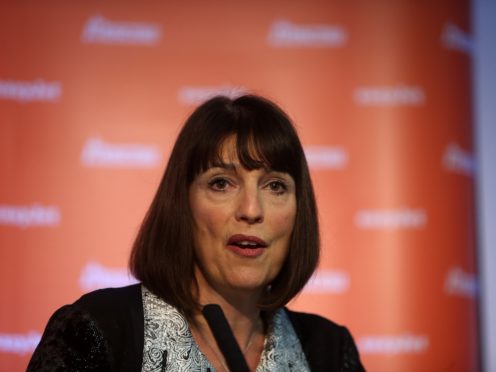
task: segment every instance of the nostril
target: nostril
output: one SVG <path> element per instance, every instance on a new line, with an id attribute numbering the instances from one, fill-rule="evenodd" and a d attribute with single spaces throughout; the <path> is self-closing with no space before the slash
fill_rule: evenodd
<path id="1" fill-rule="evenodd" d="M 240 218 L 240 220 L 244 221 L 250 224 L 259 223 L 260 223 L 263 221 L 263 217 L 261 216 L 252 216 L 242 215 Z"/>

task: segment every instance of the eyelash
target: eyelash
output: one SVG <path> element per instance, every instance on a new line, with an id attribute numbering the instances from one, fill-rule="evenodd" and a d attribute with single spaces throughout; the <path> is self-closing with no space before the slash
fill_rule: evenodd
<path id="1" fill-rule="evenodd" d="M 277 195 L 281 195 L 285 193 L 288 189 L 287 185 L 283 182 L 281 181 L 270 181 L 267 185 L 272 192 L 273 192 Z M 274 186 L 278 187 L 277 188 L 277 190 L 274 190 Z"/>
<path id="2" fill-rule="evenodd" d="M 228 179 L 221 177 L 217 177 L 219 178 L 215 178 L 208 182 L 208 186 L 215 191 L 221 192 L 225 191 L 226 187 L 232 184 Z M 271 181 L 266 184 L 266 187 L 272 192 L 277 195 L 281 195 L 287 192 L 288 188 L 286 184 L 282 181 L 277 180 L 275 181 Z"/>
<path id="3" fill-rule="evenodd" d="M 232 183 L 228 180 L 224 178 L 220 177 L 216 178 L 215 178 L 208 182 L 208 186 L 215 191 L 224 191 L 227 186 L 231 184 Z M 219 183 L 223 183 L 224 185 L 224 186 L 220 188 L 218 187 Z"/>

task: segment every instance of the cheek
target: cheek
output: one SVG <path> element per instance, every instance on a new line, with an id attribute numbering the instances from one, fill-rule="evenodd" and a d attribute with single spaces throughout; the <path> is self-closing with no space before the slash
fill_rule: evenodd
<path id="1" fill-rule="evenodd" d="M 193 216 L 197 232 L 197 234 L 204 236 L 213 236 L 217 235 L 225 224 L 225 220 L 222 212 L 219 208 L 215 208 L 208 206 L 200 205 L 194 210 Z"/>
<path id="2" fill-rule="evenodd" d="M 274 226 L 280 233 L 282 235 L 286 236 L 290 236 L 293 230 L 295 222 L 296 216 L 296 206 L 292 206 L 281 212 L 273 216 Z"/>

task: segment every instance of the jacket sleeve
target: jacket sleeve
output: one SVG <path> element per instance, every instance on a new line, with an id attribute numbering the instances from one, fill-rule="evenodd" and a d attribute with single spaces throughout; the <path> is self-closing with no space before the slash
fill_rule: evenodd
<path id="1" fill-rule="evenodd" d="M 27 368 L 27 372 L 42 371 L 94 371 L 111 370 L 108 349 L 102 331 L 90 314 L 74 305 L 66 305 L 55 312 L 49 320 L 39 344 L 35 350 Z"/>

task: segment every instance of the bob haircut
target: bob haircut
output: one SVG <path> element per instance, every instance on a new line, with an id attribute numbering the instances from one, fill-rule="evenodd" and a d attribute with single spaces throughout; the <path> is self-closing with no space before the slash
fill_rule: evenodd
<path id="1" fill-rule="evenodd" d="M 188 317 L 201 308 L 197 301 L 197 284 L 194 276 L 195 256 L 193 233 L 193 221 L 189 203 L 189 188 L 195 178 L 210 167 L 221 162 L 220 152 L 224 142 L 228 137 L 235 136 L 237 156 L 242 166 L 249 170 L 257 169 L 262 167 L 290 174 L 295 181 L 297 210 L 287 257 L 280 272 L 264 293 L 258 304 L 260 309 L 269 311 L 283 306 L 301 290 L 313 273 L 318 263 L 320 247 L 317 213 L 315 199 L 304 151 L 289 117 L 277 106 L 267 99 L 253 95 L 245 95 L 235 99 L 219 96 L 212 98 L 197 108 L 186 121 L 178 136 L 159 187 L 139 231 L 130 255 L 130 270 L 148 289 L 175 307 Z"/>

